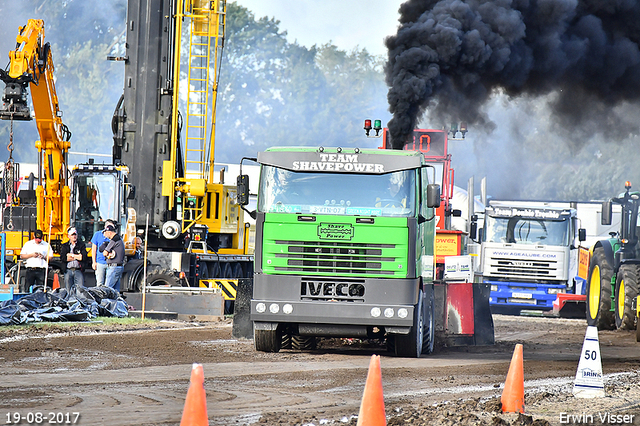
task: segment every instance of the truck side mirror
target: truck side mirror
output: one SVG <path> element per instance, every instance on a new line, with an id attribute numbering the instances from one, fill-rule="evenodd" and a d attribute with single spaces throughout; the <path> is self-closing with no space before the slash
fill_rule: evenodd
<path id="1" fill-rule="evenodd" d="M 586 240 L 586 229 L 584 228 L 579 228 L 578 233 L 578 238 L 580 242 L 582 242 Z"/>
<path id="2" fill-rule="evenodd" d="M 602 202 L 602 206 L 601 223 L 603 225 L 611 225 L 612 221 L 612 205 L 611 200 L 610 200 Z"/>
<path id="3" fill-rule="evenodd" d="M 237 178 L 237 203 L 242 206 L 245 206 L 249 204 L 249 175 L 239 175 Z"/>
<path id="4" fill-rule="evenodd" d="M 440 190 L 440 186 L 437 184 L 427 184 L 427 207 L 432 208 L 436 208 L 440 207 L 441 197 Z"/>

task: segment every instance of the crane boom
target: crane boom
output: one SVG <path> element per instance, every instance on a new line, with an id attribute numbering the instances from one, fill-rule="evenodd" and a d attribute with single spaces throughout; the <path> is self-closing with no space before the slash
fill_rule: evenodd
<path id="1" fill-rule="evenodd" d="M 44 44 L 44 20 L 30 19 L 25 26 L 20 27 L 16 40 L 16 49 L 9 53 L 10 60 L 8 71 L 0 69 L 0 77 L 6 84 L 3 96 L 3 105 L 0 109 L 0 118 L 7 120 L 32 120 L 27 101 L 27 88 L 30 89 L 33 111 L 40 139 L 34 144 L 38 151 L 38 186 L 36 187 L 37 213 L 36 223 L 38 228 L 46 231 L 51 227 L 51 240 L 61 240 L 65 234 L 70 222 L 70 189 L 68 185 L 68 153 L 71 133 L 62 121 L 54 79 L 54 66 L 49 42 Z"/>

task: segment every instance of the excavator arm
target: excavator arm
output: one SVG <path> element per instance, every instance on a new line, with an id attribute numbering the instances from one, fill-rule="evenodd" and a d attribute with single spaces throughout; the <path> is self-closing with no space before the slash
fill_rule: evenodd
<path id="1" fill-rule="evenodd" d="M 36 188 L 37 208 L 37 227 L 46 234 L 50 232 L 52 240 L 62 240 L 70 223 L 70 189 L 68 185 L 68 156 L 70 133 L 66 125 L 62 122 L 54 80 L 54 67 L 49 43 L 44 44 L 44 22 L 40 20 L 30 19 L 25 26 L 20 27 L 15 50 L 9 52 L 10 62 L 6 70 L 0 70 L 0 77 L 6 85 L 3 95 L 3 104 L 0 110 L 0 119 L 11 120 L 32 120 L 31 113 L 28 104 L 28 88 L 31 93 L 34 115 L 40 139 L 34 144 L 38 151 L 38 184 Z"/>

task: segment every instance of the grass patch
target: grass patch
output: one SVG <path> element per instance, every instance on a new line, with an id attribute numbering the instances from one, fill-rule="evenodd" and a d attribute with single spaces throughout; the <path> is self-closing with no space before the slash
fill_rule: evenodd
<path id="1" fill-rule="evenodd" d="M 125 325 L 151 324 L 153 324 L 160 322 L 158 320 L 145 318 L 143 319 L 129 316 L 124 318 L 110 317 L 97 317 L 94 321 L 102 321 L 103 324 L 108 325 L 116 324 Z"/>
<path id="2" fill-rule="evenodd" d="M 152 326 L 160 322 L 159 320 L 145 318 L 144 320 L 140 318 L 130 317 L 119 318 L 115 317 L 98 317 L 89 321 L 67 322 L 51 322 L 47 321 L 27 324 L 0 326 L 0 330 L 19 330 L 27 328 L 44 329 L 52 329 L 57 328 L 61 329 L 83 327 L 83 326 L 90 327 L 111 326 L 127 328 L 128 326 L 133 327 L 141 325 Z"/>

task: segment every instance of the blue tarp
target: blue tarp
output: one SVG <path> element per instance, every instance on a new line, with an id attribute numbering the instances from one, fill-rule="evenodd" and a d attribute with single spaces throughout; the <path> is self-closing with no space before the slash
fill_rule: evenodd
<path id="1" fill-rule="evenodd" d="M 57 289 L 51 292 L 36 291 L 17 300 L 8 300 L 0 303 L 0 325 L 12 325 L 46 321 L 87 321 L 98 316 L 115 317 L 121 318 L 128 316 L 128 306 L 115 290 L 108 287 L 78 287 L 74 285 L 69 292 L 65 289 Z"/>

